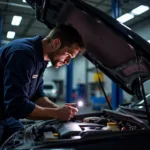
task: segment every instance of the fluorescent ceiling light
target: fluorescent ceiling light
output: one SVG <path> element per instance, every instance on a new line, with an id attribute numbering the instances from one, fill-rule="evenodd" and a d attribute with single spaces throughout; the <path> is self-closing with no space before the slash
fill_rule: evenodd
<path id="1" fill-rule="evenodd" d="M 19 26 L 22 19 L 22 17 L 20 16 L 13 16 L 13 18 L 11 24 L 12 25 Z"/>
<path id="2" fill-rule="evenodd" d="M 8 31 L 7 34 L 7 38 L 9 39 L 13 39 L 15 36 L 15 32 L 13 31 Z"/>
<path id="3" fill-rule="evenodd" d="M 124 23 L 132 19 L 133 17 L 134 19 L 134 15 L 129 13 L 127 13 L 123 15 L 116 19 L 120 22 L 123 23 Z"/>
<path id="4" fill-rule="evenodd" d="M 147 6 L 142 5 L 132 10 L 131 13 L 135 15 L 139 15 L 149 10 L 149 7 Z"/>
<path id="5" fill-rule="evenodd" d="M 26 3 L 26 0 L 21 0 L 25 3 Z"/>

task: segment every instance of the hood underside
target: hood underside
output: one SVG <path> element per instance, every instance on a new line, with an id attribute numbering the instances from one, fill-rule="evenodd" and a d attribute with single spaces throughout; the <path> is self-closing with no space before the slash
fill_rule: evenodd
<path id="1" fill-rule="evenodd" d="M 139 78 L 140 76 L 143 82 L 150 78 L 150 65 L 149 61 L 150 57 L 150 44 L 139 36 L 133 32 L 128 28 L 117 21 L 103 12 L 91 6 L 80 0 L 67 0 L 69 1 L 64 0 L 60 1 L 61 0 L 55 0 L 47 1 L 45 0 L 36 2 L 36 0 L 26 0 L 36 11 L 36 15 L 37 19 L 47 25 L 50 29 L 57 24 L 64 23 L 71 24 L 79 31 L 82 36 L 86 46 L 86 51 L 83 55 L 89 60 L 93 63 L 97 65 L 99 69 L 103 72 L 123 89 L 130 94 L 137 94 L 139 86 Z"/>

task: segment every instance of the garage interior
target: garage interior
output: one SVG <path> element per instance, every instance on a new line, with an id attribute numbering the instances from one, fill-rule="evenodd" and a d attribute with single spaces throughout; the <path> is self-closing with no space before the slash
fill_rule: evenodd
<path id="1" fill-rule="evenodd" d="M 78 100 L 82 101 L 78 103 L 84 103 L 84 107 L 87 107 L 87 109 L 80 107 L 81 111 L 78 113 L 84 113 L 95 110 L 92 106 L 94 104 L 92 99 L 96 99 L 101 98 L 100 103 L 99 109 L 103 108 L 107 108 L 107 103 L 105 106 L 105 100 L 102 91 L 99 86 L 98 74 L 102 81 L 106 92 L 108 97 L 113 104 L 113 96 L 114 88 L 117 88 L 111 80 L 104 74 L 99 70 L 99 73 L 97 74 L 95 66 L 83 57 L 83 56 L 79 56 L 73 60 L 71 64 L 71 76 L 67 76 L 67 67 L 65 66 L 56 70 L 52 67 L 47 67 L 44 73 L 44 89 L 50 98 L 55 102 L 61 105 L 65 103 L 75 102 Z M 26 37 L 32 37 L 40 34 L 43 38 L 50 30 L 46 27 L 47 26 L 36 20 L 35 16 L 35 12 L 31 8 L 25 1 L 17 0 L 12 1 L 8 0 L 1 0 L 0 3 L 1 28 L 1 46 L 6 44 L 13 40 Z M 132 0 L 125 0 L 116 2 L 115 0 L 85 0 L 85 2 L 101 10 L 107 14 L 116 18 L 119 20 L 119 16 L 128 15 L 131 15 L 131 19 L 129 16 L 129 20 L 123 21 L 125 20 L 120 20 L 121 23 L 123 23 L 130 28 L 136 33 L 140 35 L 143 38 L 148 41 L 150 40 L 149 27 L 150 22 L 149 19 L 150 13 L 149 9 L 150 3 L 148 0 L 138 0 L 140 1 Z M 119 91 L 122 92 L 122 96 L 121 100 L 118 104 L 114 104 L 115 109 L 119 104 L 129 102 L 133 100 L 132 96 L 121 90 Z M 146 6 L 147 10 L 137 15 L 133 15 L 132 11 L 140 6 Z M 11 24 L 14 16 L 21 17 L 19 26 L 14 23 L 14 25 Z M 67 81 L 71 84 L 72 88 L 72 94 L 68 94 L 67 89 L 70 85 L 67 86 Z M 149 85 L 149 80 L 144 84 L 145 88 L 147 94 L 150 88 Z M 15 37 L 7 37 L 10 30 Z"/>
<path id="2" fill-rule="evenodd" d="M 137 99 L 136 95 L 131 95 L 126 92 L 122 89 L 100 70 L 96 68 L 96 66 L 84 57 L 82 56 L 78 56 L 71 61 L 69 65 L 58 68 L 60 69 L 56 69 L 49 63 L 43 75 L 44 82 L 43 89 L 46 94 L 49 98 L 51 100 L 60 106 L 66 103 L 76 103 L 79 110 L 77 114 L 84 114 L 94 112 L 98 112 L 109 107 L 106 98 L 106 96 L 112 107 L 114 111 L 119 105 L 123 104 L 127 104 L 136 101 Z M 37 20 L 35 16 L 35 11 L 27 4 L 25 0 L 1 0 L 0 3 L 0 45 L 3 46 L 13 40 L 20 39 L 18 38 L 32 37 L 38 35 L 45 37 L 50 31 L 47 26 Z M 150 0 L 88 0 L 82 0 L 92 6 L 100 10 L 118 20 L 118 21 L 126 26 L 136 33 L 148 42 L 150 43 Z M 150 89 L 150 82 L 149 80 L 144 83 L 145 94 L 148 94 Z M 13 22 L 13 19 L 18 19 L 18 20 Z M 24 119 L 21 121 L 27 121 Z"/>
<path id="3" fill-rule="evenodd" d="M 102 91 L 99 86 L 99 82 L 98 77 L 95 66 L 90 62 L 83 57 L 84 56 L 79 56 L 72 61 L 71 66 L 71 76 L 67 75 L 67 66 L 57 69 L 48 66 L 44 73 L 44 89 L 48 95 L 52 100 L 60 105 L 66 103 L 75 102 L 78 100 L 84 103 L 84 107 L 78 107 L 82 110 L 78 112 L 80 113 L 93 111 L 97 108 L 91 107 L 94 105 L 93 98 L 96 102 L 100 101 L 100 106 L 96 109 L 107 108 L 107 103 L 105 106 L 105 100 Z M 13 40 L 26 37 L 30 37 L 40 35 L 43 37 L 50 31 L 45 25 L 35 19 L 35 12 L 31 8 L 25 1 L 17 0 L 12 1 L 8 0 L 1 0 L 0 3 L 1 28 L 1 46 L 6 44 Z M 150 40 L 149 27 L 150 22 L 149 19 L 150 13 L 149 9 L 150 3 L 148 0 L 138 0 L 140 1 L 132 0 L 125 0 L 116 2 L 115 0 L 85 0 L 85 2 L 101 10 L 107 14 L 116 18 L 119 20 L 119 16 L 127 15 L 131 15 L 128 21 L 120 20 L 121 23 L 123 23 L 130 28 L 136 33 L 140 35 L 143 38 L 148 41 Z M 99 76 L 101 79 L 108 97 L 113 104 L 113 97 L 114 88 L 117 88 L 111 80 L 104 74 L 99 70 Z M 118 104 L 114 104 L 115 109 L 119 104 L 129 102 L 133 100 L 132 96 L 121 90 L 119 90 L 122 94 L 121 100 Z M 147 10 L 137 15 L 133 15 L 132 11 L 140 6 L 146 6 Z M 14 25 L 11 24 L 14 16 L 21 17 L 19 26 L 14 23 Z M 149 80 L 144 84 L 145 88 L 147 94 L 150 88 L 149 85 Z M 9 31 L 14 33 L 14 37 L 7 37 Z M 72 90 L 72 94 L 70 94 L 71 89 L 67 92 L 66 88 L 71 86 Z M 101 100 L 96 101 L 99 97 Z M 84 109 L 85 106 L 88 109 Z"/>

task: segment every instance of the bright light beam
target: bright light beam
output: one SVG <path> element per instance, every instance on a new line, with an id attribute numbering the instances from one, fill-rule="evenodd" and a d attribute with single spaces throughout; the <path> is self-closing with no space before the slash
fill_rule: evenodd
<path id="1" fill-rule="evenodd" d="M 81 107 L 83 106 L 83 100 L 82 102 L 81 100 L 77 102 L 78 106 Z"/>

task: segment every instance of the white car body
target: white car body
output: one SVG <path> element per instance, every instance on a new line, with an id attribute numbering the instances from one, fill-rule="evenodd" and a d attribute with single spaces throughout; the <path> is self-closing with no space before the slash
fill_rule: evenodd
<path id="1" fill-rule="evenodd" d="M 56 84 L 53 82 L 47 82 L 43 84 L 45 86 L 43 88 L 44 92 L 47 96 L 48 97 L 52 99 L 56 99 L 58 95 L 58 90 Z"/>

